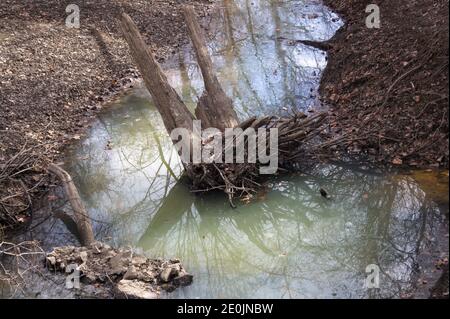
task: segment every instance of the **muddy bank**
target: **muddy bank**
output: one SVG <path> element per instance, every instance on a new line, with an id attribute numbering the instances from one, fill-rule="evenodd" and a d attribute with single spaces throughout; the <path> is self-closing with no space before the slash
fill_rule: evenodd
<path id="1" fill-rule="evenodd" d="M 210 2 L 206 0 L 190 1 L 135 0 L 97 1 L 77 1 L 80 8 L 80 29 L 69 29 L 65 26 L 66 6 L 72 1 L 33 1 L 5 0 L 0 3 L 0 206 L 0 223 L 7 226 L 26 224 L 36 198 L 51 185 L 45 170 L 47 162 L 59 160 L 64 146 L 72 140 L 80 139 L 84 129 L 101 109 L 101 104 L 113 96 L 125 86 L 132 85 L 133 80 L 139 76 L 133 65 L 125 42 L 118 27 L 118 15 L 123 11 L 129 14 L 137 23 L 147 42 L 155 50 L 157 58 L 162 61 L 188 40 L 180 8 L 185 2 L 194 3 L 200 17 L 208 14 Z"/>
<path id="2" fill-rule="evenodd" d="M 381 15 L 381 29 L 370 29 L 366 27 L 365 20 L 368 15 L 365 11 L 366 6 L 374 1 L 364 0 L 324 0 L 326 4 L 346 20 L 346 24 L 329 43 L 329 62 L 321 84 L 321 92 L 325 101 L 331 105 L 331 126 L 336 136 L 346 135 L 350 142 L 338 151 L 363 156 L 370 161 L 398 165 L 444 167 L 448 168 L 448 92 L 448 2 L 428 0 L 420 1 L 376 1 L 379 6 Z"/>

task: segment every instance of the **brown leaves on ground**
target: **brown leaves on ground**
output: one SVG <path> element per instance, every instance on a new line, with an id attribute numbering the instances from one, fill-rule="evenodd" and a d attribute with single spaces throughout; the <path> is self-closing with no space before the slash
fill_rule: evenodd
<path id="1" fill-rule="evenodd" d="M 348 142 L 341 150 L 362 155 L 373 161 L 397 165 L 424 166 L 439 166 L 448 167 L 449 152 L 448 147 L 448 26 L 448 1 L 418 0 L 385 1 L 379 4 L 381 13 L 381 29 L 368 29 L 365 24 L 365 7 L 373 1 L 365 0 L 326 0 L 325 3 L 342 15 L 347 20 L 347 24 L 332 40 L 328 67 L 325 72 L 321 87 L 321 91 L 326 101 L 332 105 L 331 123 L 333 132 L 338 135 L 346 135 Z"/>

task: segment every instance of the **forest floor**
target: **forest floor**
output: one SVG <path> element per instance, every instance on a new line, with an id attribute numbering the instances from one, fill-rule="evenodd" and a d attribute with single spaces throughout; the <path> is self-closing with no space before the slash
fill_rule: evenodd
<path id="1" fill-rule="evenodd" d="M 421 0 L 379 1 L 367 0 L 324 0 L 325 4 L 343 17 L 346 23 L 329 43 L 329 61 L 321 83 L 321 96 L 331 107 L 331 123 L 335 136 L 346 135 L 349 142 L 337 150 L 355 155 L 363 155 L 367 160 L 400 166 L 405 165 L 416 167 L 441 167 L 448 168 L 449 154 L 449 138 L 448 115 L 449 91 L 448 82 L 449 44 L 448 40 L 449 24 L 449 1 Z M 366 27 L 366 6 L 375 2 L 380 8 L 381 24 L 379 29 Z"/>
<path id="2" fill-rule="evenodd" d="M 46 172 L 46 163 L 60 160 L 64 148 L 72 140 L 78 140 L 104 104 L 140 76 L 135 69 L 118 25 L 119 15 L 122 11 L 128 13 L 137 24 L 143 35 L 154 51 L 158 60 L 162 62 L 188 40 L 181 8 L 184 3 L 193 3 L 200 17 L 207 15 L 211 7 L 209 0 L 181 1 L 153 0 L 89 0 L 77 1 L 80 9 L 80 29 L 66 28 L 66 6 L 73 1 L 47 0 L 1 0 L 0 5 L 0 202 L 0 225 L 26 224 L 35 198 L 48 188 L 50 181 Z"/>

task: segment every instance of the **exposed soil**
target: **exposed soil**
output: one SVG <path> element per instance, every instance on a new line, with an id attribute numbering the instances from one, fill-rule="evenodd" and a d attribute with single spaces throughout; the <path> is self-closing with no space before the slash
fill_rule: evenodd
<path id="1" fill-rule="evenodd" d="M 40 190 L 48 188 L 49 182 L 45 169 L 46 163 L 58 160 L 65 145 L 72 139 L 79 139 L 85 128 L 101 107 L 101 103 L 128 85 L 132 85 L 133 79 L 139 76 L 135 69 L 118 25 L 118 15 L 122 12 L 128 13 L 138 25 L 147 42 L 155 52 L 157 58 L 162 61 L 188 40 L 181 12 L 181 4 L 195 3 L 198 16 L 205 16 L 210 8 L 208 0 L 180 0 L 176 1 L 158 0 L 81 0 L 76 2 L 80 9 L 80 29 L 70 29 L 66 27 L 66 6 L 74 1 L 46 0 L 1 0 L 0 5 L 0 225 L 10 225 L 25 224 L 37 194 L 41 194 Z"/>
<path id="2" fill-rule="evenodd" d="M 346 24 L 329 43 L 329 62 L 321 84 L 321 93 L 325 101 L 332 105 L 331 124 L 336 137 L 343 136 L 349 141 L 342 147 L 336 147 L 338 152 L 364 156 L 368 160 L 396 165 L 448 167 L 449 152 L 448 127 L 448 54 L 449 10 L 448 1 L 422 0 L 402 0 L 398 1 L 378 0 L 324 0 L 325 4 L 338 13 L 346 20 Z M 381 26 L 378 30 L 366 28 L 366 6 L 373 3 L 379 5 L 381 16 Z"/>

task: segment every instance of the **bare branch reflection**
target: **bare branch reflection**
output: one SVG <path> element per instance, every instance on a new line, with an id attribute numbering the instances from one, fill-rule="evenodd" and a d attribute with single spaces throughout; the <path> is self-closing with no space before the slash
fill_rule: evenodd
<path id="1" fill-rule="evenodd" d="M 248 297 L 255 298 L 278 297 L 282 298 L 331 297 L 396 297 L 411 288 L 420 276 L 419 260 L 423 260 L 428 252 L 440 249 L 435 235 L 441 232 L 444 225 L 440 211 L 448 210 L 448 196 L 441 190 L 435 195 L 435 187 L 423 188 L 416 177 L 404 175 L 391 176 L 370 170 L 332 165 L 318 166 L 307 175 L 284 176 L 270 182 L 267 193 L 261 193 L 255 201 L 232 210 L 221 194 L 212 194 L 202 197 L 194 196 L 179 179 L 181 171 L 178 155 L 174 151 L 157 112 L 148 100 L 148 94 L 143 88 L 138 88 L 110 107 L 92 129 L 89 136 L 68 157 L 67 163 L 93 220 L 98 239 L 108 240 L 117 245 L 130 245 L 144 249 L 152 257 L 179 257 L 195 277 L 193 285 L 178 291 L 170 297 Z M 318 103 L 315 94 L 322 71 L 326 64 L 325 53 L 299 43 L 298 40 L 328 40 L 342 23 L 317 1 L 270 1 L 224 0 L 219 17 L 209 24 L 210 48 L 221 82 L 241 117 L 284 112 L 288 109 L 306 110 Z M 167 71 L 168 79 L 193 110 L 203 81 L 189 49 L 179 54 L 174 68 Z M 382 273 L 380 291 L 363 289 L 366 265 L 378 264 Z M 320 195 L 319 188 L 324 188 L 331 196 L 330 201 Z"/>

